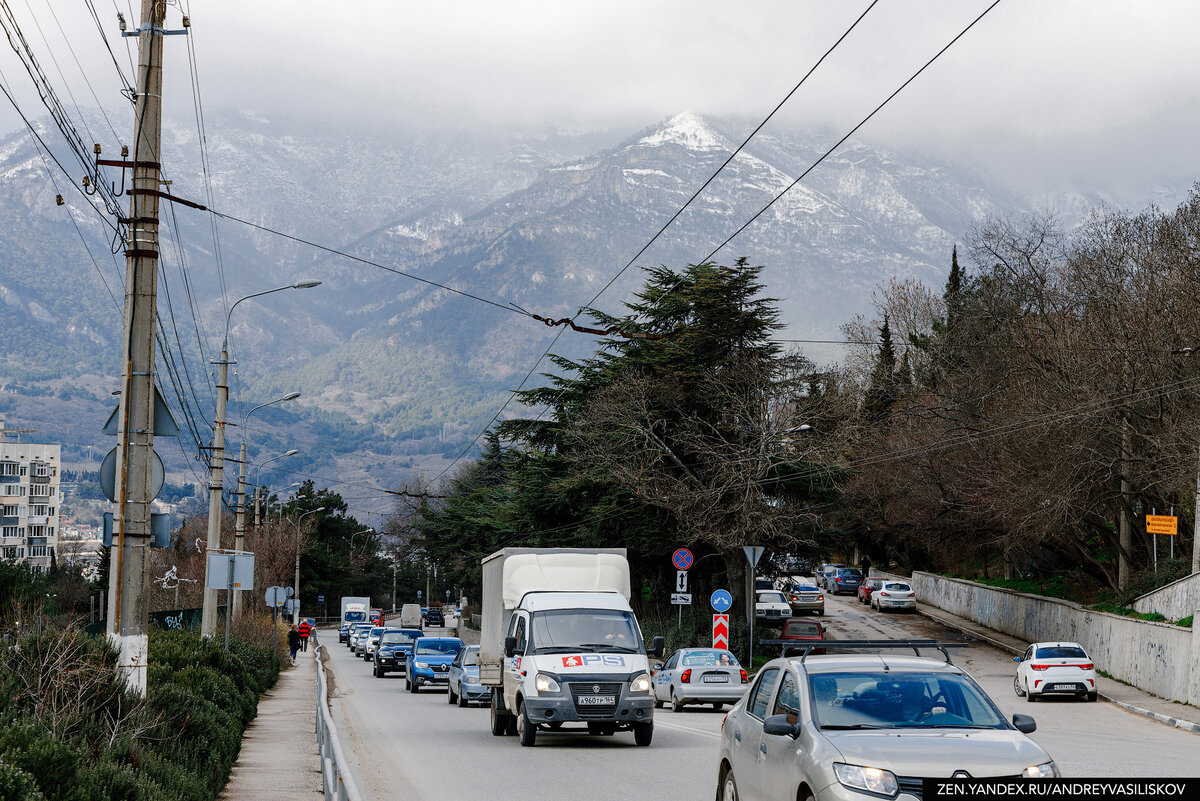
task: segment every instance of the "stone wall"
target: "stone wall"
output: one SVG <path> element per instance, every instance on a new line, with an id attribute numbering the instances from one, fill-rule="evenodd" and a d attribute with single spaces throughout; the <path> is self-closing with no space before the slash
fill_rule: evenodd
<path id="1" fill-rule="evenodd" d="M 1133 608 L 1142 613 L 1158 613 L 1170 620 L 1176 620 L 1190 616 L 1200 609 L 1200 571 L 1139 597 L 1133 603 Z"/>

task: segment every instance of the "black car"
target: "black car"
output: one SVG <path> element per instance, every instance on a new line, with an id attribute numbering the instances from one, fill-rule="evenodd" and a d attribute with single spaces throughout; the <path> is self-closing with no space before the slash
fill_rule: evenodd
<path id="1" fill-rule="evenodd" d="M 375 651 L 373 658 L 373 675 L 377 678 L 383 678 L 389 671 L 403 671 L 415 640 L 424 635 L 420 629 L 388 629 L 384 630 L 380 638 L 379 646 Z"/>
<path id="2" fill-rule="evenodd" d="M 434 608 L 430 607 L 427 611 L 424 618 L 425 625 L 431 627 L 444 627 L 445 623 L 443 612 L 441 608 Z"/>

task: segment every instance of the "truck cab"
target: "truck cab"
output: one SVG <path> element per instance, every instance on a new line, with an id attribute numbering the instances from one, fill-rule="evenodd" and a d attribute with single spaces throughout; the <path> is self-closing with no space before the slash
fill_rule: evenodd
<path id="1" fill-rule="evenodd" d="M 481 634 L 480 682 L 491 689 L 492 732 L 496 735 L 517 734 L 522 745 L 534 746 L 539 731 L 562 731 L 565 725 L 594 734 L 613 734 L 618 731 L 632 731 L 637 745 L 649 745 L 652 739 L 654 702 L 647 655 L 661 657 L 663 642 L 657 637 L 648 649 L 628 600 L 628 567 L 622 550 L 588 551 L 580 549 L 504 549 L 490 571 L 485 559 L 483 630 Z"/>

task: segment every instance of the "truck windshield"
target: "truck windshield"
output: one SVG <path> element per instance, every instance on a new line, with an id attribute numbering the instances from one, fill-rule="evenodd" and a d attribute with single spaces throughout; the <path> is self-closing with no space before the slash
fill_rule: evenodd
<path id="1" fill-rule="evenodd" d="M 366 614 L 362 611 L 347 611 L 344 615 L 344 621 L 348 623 L 357 623 L 366 621 Z"/>
<path id="2" fill-rule="evenodd" d="M 640 636 L 632 613 L 618 610 L 548 610 L 534 613 L 532 617 L 532 632 L 531 645 L 533 653 L 548 653 L 578 651 L 590 651 L 639 652 L 641 645 Z"/>

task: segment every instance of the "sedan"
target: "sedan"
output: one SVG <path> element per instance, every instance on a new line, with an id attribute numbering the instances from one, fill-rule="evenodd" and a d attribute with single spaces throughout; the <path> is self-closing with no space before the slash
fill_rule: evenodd
<path id="1" fill-rule="evenodd" d="M 356 651 L 356 647 L 360 638 L 365 636 L 373 626 L 367 622 L 361 624 L 354 624 L 350 629 L 347 640 L 347 647 L 352 651 Z"/>
<path id="2" fill-rule="evenodd" d="M 879 589 L 873 591 L 870 597 L 870 605 L 881 612 L 891 609 L 903 609 L 915 612 L 916 606 L 915 594 L 911 586 L 907 582 L 891 581 L 885 581 Z"/>
<path id="3" fill-rule="evenodd" d="M 793 615 L 797 615 L 809 612 L 824 616 L 824 595 L 817 586 L 802 582 L 792 584 L 785 594 Z"/>
<path id="4" fill-rule="evenodd" d="M 783 593 L 778 591 L 758 591 L 756 596 L 755 615 L 758 620 L 778 624 L 792 615 L 792 610 Z"/>
<path id="5" fill-rule="evenodd" d="M 871 595 L 874 590 L 880 588 L 884 581 L 882 578 L 873 577 L 865 579 L 859 588 L 858 595 L 858 601 L 862 604 L 869 604 Z"/>
<path id="6" fill-rule="evenodd" d="M 1023 655 L 1013 658 L 1019 664 L 1014 679 L 1014 692 L 1032 702 L 1048 695 L 1059 694 L 1076 696 L 1093 702 L 1097 700 L 1094 662 L 1079 644 L 1068 642 L 1044 642 L 1031 644 Z"/>
<path id="7" fill-rule="evenodd" d="M 827 588 L 835 595 L 842 593 L 856 594 L 863 579 L 863 573 L 858 568 L 838 568 L 827 581 Z"/>
<path id="8" fill-rule="evenodd" d="M 414 642 L 412 656 L 407 660 L 405 688 L 415 695 L 422 686 L 448 685 L 449 665 L 464 646 L 463 641 L 457 638 L 445 637 L 422 637 Z"/>
<path id="9" fill-rule="evenodd" d="M 488 702 L 490 698 L 490 689 L 480 684 L 478 659 L 479 645 L 468 645 L 462 649 L 451 663 L 448 674 L 448 703 L 464 707 L 470 702 Z"/>
<path id="10" fill-rule="evenodd" d="M 817 801 L 851 801 L 921 797 L 923 780 L 968 776 L 978 778 L 1052 778 L 1060 773 L 1046 750 L 1027 736 L 1037 728 L 1032 718 L 1015 714 L 1010 722 L 971 677 L 954 665 L 938 659 L 880 653 L 773 660 L 760 669 L 746 697 L 729 712 L 722 726 L 716 797 L 725 801 L 741 799 L 810 799 Z"/>
<path id="11" fill-rule="evenodd" d="M 707 703 L 720 710 L 728 703 L 734 703 L 742 698 L 748 685 L 748 674 L 728 650 L 709 648 L 688 648 L 675 651 L 667 660 L 652 671 L 652 684 L 656 707 L 661 708 L 665 702 L 671 702 L 673 712 L 681 712 L 687 703 Z"/>
<path id="12" fill-rule="evenodd" d="M 364 660 L 369 662 L 373 660 L 374 651 L 384 630 L 383 626 L 374 626 L 368 632 L 367 636 L 360 641 L 362 651 L 361 655 Z"/>

